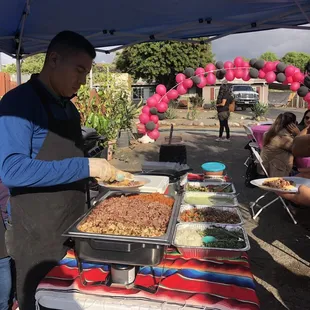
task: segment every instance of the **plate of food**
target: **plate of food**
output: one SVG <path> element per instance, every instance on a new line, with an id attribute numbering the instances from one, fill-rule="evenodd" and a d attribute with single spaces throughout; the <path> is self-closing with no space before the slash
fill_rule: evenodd
<path id="1" fill-rule="evenodd" d="M 134 176 L 134 178 L 132 179 L 125 179 L 121 181 L 107 182 L 106 183 L 98 182 L 99 185 L 113 190 L 128 190 L 137 189 L 145 185 L 149 182 L 147 178 L 144 178 L 140 176 Z"/>
<path id="2" fill-rule="evenodd" d="M 253 180 L 250 183 L 254 185 L 268 191 L 279 192 L 294 193 L 298 192 L 299 185 L 303 185 L 310 186 L 310 179 L 303 178 L 297 177 L 273 177 L 271 178 L 265 178 Z"/>

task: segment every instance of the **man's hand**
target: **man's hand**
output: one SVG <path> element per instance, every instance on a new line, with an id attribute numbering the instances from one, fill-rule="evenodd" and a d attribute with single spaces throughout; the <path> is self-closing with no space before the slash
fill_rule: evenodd
<path id="1" fill-rule="evenodd" d="M 133 179 L 133 175 L 131 174 L 117 169 L 108 162 L 107 160 L 99 158 L 90 158 L 89 160 L 89 164 L 90 176 L 95 178 L 98 180 L 105 182 L 121 181 L 126 178 L 129 179 Z"/>
<path id="2" fill-rule="evenodd" d="M 310 208 L 310 188 L 306 186 L 302 185 L 299 188 L 297 193 L 278 193 L 279 196 L 292 202 L 298 205 L 309 206 Z"/>

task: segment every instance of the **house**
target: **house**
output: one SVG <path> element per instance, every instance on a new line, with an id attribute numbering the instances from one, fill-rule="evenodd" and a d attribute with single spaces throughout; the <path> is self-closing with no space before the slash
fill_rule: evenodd
<path id="1" fill-rule="evenodd" d="M 144 103 L 145 103 L 147 99 L 155 93 L 155 89 L 157 84 L 155 82 L 149 83 L 141 79 L 140 79 L 137 81 L 132 83 L 132 97 L 133 101 L 138 103 L 141 99 L 142 99 Z"/>
<path id="2" fill-rule="evenodd" d="M 251 85 L 255 91 L 259 94 L 259 102 L 264 103 L 268 103 L 268 93 L 269 87 L 265 80 L 263 79 L 251 79 L 248 81 L 244 81 L 241 79 L 236 79 L 231 82 L 228 83 L 233 84 L 242 84 Z M 215 85 L 209 85 L 204 87 L 202 91 L 202 96 L 204 100 L 204 103 L 208 103 L 207 104 L 211 103 L 216 100 L 218 95 L 219 89 L 223 81 L 217 80 Z"/>

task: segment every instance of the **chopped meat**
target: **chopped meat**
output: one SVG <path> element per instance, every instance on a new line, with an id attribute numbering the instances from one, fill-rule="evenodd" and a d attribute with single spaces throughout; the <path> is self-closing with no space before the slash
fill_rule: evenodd
<path id="1" fill-rule="evenodd" d="M 263 183 L 264 186 L 267 186 L 272 188 L 283 189 L 289 188 L 294 185 L 294 182 L 286 180 L 282 178 L 276 178 L 278 179 L 268 180 L 264 182 Z"/>
<path id="2" fill-rule="evenodd" d="M 81 231 L 90 233 L 120 235 L 133 236 L 150 237 L 161 236 L 165 234 L 170 218 L 174 201 L 173 199 L 160 194 L 143 194 L 139 195 L 134 195 L 108 198 L 95 207 L 92 211 L 82 222 L 77 228 Z"/>

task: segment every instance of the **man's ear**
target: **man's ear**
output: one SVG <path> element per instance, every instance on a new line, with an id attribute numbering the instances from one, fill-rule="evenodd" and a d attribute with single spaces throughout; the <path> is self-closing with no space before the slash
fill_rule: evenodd
<path id="1" fill-rule="evenodd" d="M 52 53 L 49 53 L 48 57 L 47 62 L 50 67 L 54 69 L 57 65 L 60 59 L 59 58 L 59 54 L 55 52 L 50 52 Z"/>

